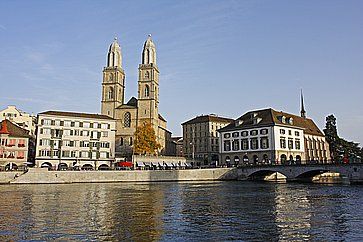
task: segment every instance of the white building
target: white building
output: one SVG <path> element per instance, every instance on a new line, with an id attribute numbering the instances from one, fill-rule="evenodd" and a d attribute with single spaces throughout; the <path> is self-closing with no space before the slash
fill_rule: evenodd
<path id="1" fill-rule="evenodd" d="M 107 169 L 111 167 L 115 158 L 115 120 L 109 117 L 104 115 L 80 113 L 52 111 L 49 111 L 38 114 L 38 118 L 36 148 L 36 165 L 39 167 L 51 167 L 54 169 L 64 169 L 80 167 L 82 169 Z"/>
<path id="2" fill-rule="evenodd" d="M 262 109 L 248 112 L 229 125 L 219 130 L 221 147 L 220 148 L 221 164 L 234 165 L 245 163 L 255 164 L 262 163 L 275 163 L 279 164 L 290 163 L 302 163 L 315 161 L 324 162 L 330 161 L 329 147 L 324 135 L 312 120 L 305 117 L 305 110 L 301 117 L 288 113 L 276 111 L 272 109 Z"/>
<path id="3" fill-rule="evenodd" d="M 35 123 L 36 117 L 27 113 L 23 112 L 16 108 L 16 106 L 8 106 L 7 108 L 0 111 L 0 121 L 7 119 L 16 124 L 20 127 L 29 131 L 31 136 L 35 136 Z"/>

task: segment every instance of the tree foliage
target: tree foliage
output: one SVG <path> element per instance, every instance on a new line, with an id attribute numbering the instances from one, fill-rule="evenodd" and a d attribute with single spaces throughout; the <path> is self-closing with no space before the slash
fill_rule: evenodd
<path id="1" fill-rule="evenodd" d="M 344 158 L 348 158 L 352 162 L 361 162 L 362 160 L 361 158 L 363 154 L 363 148 L 359 147 L 359 143 L 356 143 L 351 141 L 347 141 L 344 139 L 339 137 L 337 129 L 337 124 L 336 119 L 333 115 L 329 115 L 326 119 L 326 126 L 324 130 L 327 142 L 329 143 L 331 155 L 334 161 L 342 161 Z"/>
<path id="2" fill-rule="evenodd" d="M 156 138 L 155 130 L 153 128 L 150 122 L 146 122 L 148 123 L 143 123 L 142 125 L 137 127 L 135 134 L 134 151 L 135 154 L 147 154 L 152 155 L 156 154 L 159 148 L 161 148 L 160 144 L 157 143 Z"/>

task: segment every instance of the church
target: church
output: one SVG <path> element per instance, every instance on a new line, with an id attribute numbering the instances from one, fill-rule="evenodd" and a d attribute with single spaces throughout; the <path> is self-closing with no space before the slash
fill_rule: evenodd
<path id="1" fill-rule="evenodd" d="M 159 70 L 157 66 L 156 48 L 150 34 L 143 46 L 141 62 L 138 68 L 138 91 L 137 98 L 133 97 L 127 102 L 125 102 L 125 73 L 122 66 L 122 57 L 121 48 L 116 37 L 110 46 L 107 56 L 107 65 L 103 70 L 102 92 L 101 113 L 110 117 L 116 120 L 116 146 L 115 153 L 116 157 L 130 157 L 133 153 L 133 144 L 136 128 L 146 122 L 150 122 L 155 132 L 157 141 L 161 146 L 158 155 L 169 155 L 171 147 L 171 132 L 167 130 L 167 122 L 159 112 Z"/>

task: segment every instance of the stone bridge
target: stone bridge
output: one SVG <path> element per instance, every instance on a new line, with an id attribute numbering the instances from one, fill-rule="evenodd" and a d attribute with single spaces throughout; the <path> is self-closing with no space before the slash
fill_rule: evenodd
<path id="1" fill-rule="evenodd" d="M 327 172 L 332 172 L 339 173 L 343 178 L 347 178 L 351 183 L 358 182 L 363 182 L 363 163 L 358 163 L 354 164 L 313 164 L 305 165 L 307 164 L 297 165 L 272 165 L 250 166 L 243 166 L 237 168 L 237 176 L 239 180 L 262 178 L 273 174 L 277 172 L 285 176 L 287 181 L 295 181 L 313 179 L 311 178 L 315 176 Z"/>

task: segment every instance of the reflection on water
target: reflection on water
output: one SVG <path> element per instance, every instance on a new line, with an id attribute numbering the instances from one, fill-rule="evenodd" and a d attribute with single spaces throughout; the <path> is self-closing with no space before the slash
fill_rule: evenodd
<path id="1" fill-rule="evenodd" d="M 121 240 L 154 241 L 203 241 L 239 240 L 276 241 L 306 240 L 331 241 L 363 241 L 363 213 L 360 208 L 363 201 L 363 187 L 359 186 L 286 184 L 241 182 L 198 182 L 200 183 L 98 184 L 0 186 L 0 241 L 17 240 L 70 240 L 117 241 Z"/>

